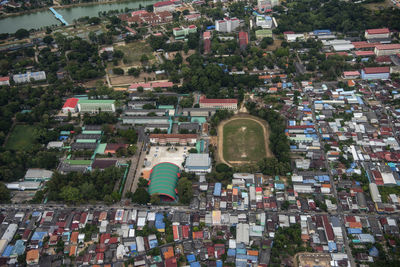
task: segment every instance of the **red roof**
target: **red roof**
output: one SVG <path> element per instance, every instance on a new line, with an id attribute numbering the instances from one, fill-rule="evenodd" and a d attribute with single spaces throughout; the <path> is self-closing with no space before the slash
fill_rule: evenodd
<path id="1" fill-rule="evenodd" d="M 160 7 L 169 5 L 173 5 L 174 3 L 174 1 L 161 1 L 163 2 L 158 2 L 153 5 L 155 7 Z"/>
<path id="2" fill-rule="evenodd" d="M 390 68 L 388 67 L 367 67 L 365 68 L 364 69 L 365 74 L 384 73 L 388 73 L 390 72 Z"/>
<path id="3" fill-rule="evenodd" d="M 379 44 L 381 45 L 376 45 L 376 49 L 381 50 L 385 50 L 400 49 L 400 44 Z"/>
<path id="4" fill-rule="evenodd" d="M 0 77 L 0 81 L 9 81 L 9 77 Z"/>
<path id="5" fill-rule="evenodd" d="M 376 57 L 375 60 L 377 62 L 382 62 L 380 63 L 387 62 L 385 63 L 390 62 L 391 62 L 391 60 L 390 56 L 378 56 L 380 57 Z"/>
<path id="6" fill-rule="evenodd" d="M 383 28 L 379 29 L 368 29 L 365 31 L 369 34 L 383 34 L 390 33 L 390 32 L 388 28 Z"/>
<path id="7" fill-rule="evenodd" d="M 237 104 L 238 100 L 236 99 L 208 99 L 204 97 L 202 98 L 201 98 L 199 102 L 201 103 L 216 104 Z"/>
<path id="8" fill-rule="evenodd" d="M 358 56 L 371 56 L 375 55 L 374 51 L 355 51 L 355 55 Z"/>
<path id="9" fill-rule="evenodd" d="M 67 99 L 63 107 L 64 108 L 75 108 L 79 100 L 80 99 L 74 98 L 71 98 Z"/>
<path id="10" fill-rule="evenodd" d="M 344 74 L 342 75 L 347 76 L 358 76 L 361 74 L 357 71 L 346 71 L 342 73 Z"/>
<path id="11" fill-rule="evenodd" d="M 211 36 L 211 32 L 209 31 L 207 31 L 203 33 L 203 38 L 210 38 Z"/>
<path id="12" fill-rule="evenodd" d="M 352 43 L 356 49 L 365 48 L 373 48 L 378 44 L 380 43 L 369 43 L 365 41 L 361 41 L 359 42 L 352 42 Z"/>

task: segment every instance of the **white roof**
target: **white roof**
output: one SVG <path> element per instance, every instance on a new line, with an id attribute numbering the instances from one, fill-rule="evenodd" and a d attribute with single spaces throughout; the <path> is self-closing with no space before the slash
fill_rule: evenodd
<path id="1" fill-rule="evenodd" d="M 211 159 L 207 153 L 198 154 L 196 153 L 190 153 L 186 160 L 186 166 L 197 167 L 210 166 Z"/>
<path id="2" fill-rule="evenodd" d="M 30 178 L 51 178 L 53 174 L 53 172 L 48 170 L 42 169 L 36 169 L 30 168 L 32 169 L 28 169 L 25 175 L 25 179 Z"/>

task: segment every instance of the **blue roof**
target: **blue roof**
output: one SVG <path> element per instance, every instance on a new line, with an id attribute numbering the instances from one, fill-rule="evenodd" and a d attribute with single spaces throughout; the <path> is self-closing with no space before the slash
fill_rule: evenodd
<path id="1" fill-rule="evenodd" d="M 152 239 L 154 240 L 149 240 L 149 245 L 150 249 L 152 249 L 156 247 L 158 247 L 158 243 L 157 239 Z"/>
<path id="2" fill-rule="evenodd" d="M 229 256 L 235 256 L 236 254 L 236 253 L 235 249 L 228 249 L 227 254 Z"/>
<path id="3" fill-rule="evenodd" d="M 221 185 L 222 187 L 221 183 L 216 183 L 215 182 L 214 191 L 213 195 L 216 196 L 220 196 L 221 194 Z"/>
<path id="4" fill-rule="evenodd" d="M 217 260 L 216 263 L 216 267 L 222 267 L 223 265 L 222 260 Z"/>
<path id="5" fill-rule="evenodd" d="M 337 246 L 335 242 L 328 242 L 328 247 L 330 252 L 338 251 L 337 250 Z"/>
<path id="6" fill-rule="evenodd" d="M 155 227 L 158 229 L 165 229 L 165 224 L 163 220 L 164 219 L 164 215 L 162 213 L 158 213 L 156 214 L 155 223 Z"/>
<path id="7" fill-rule="evenodd" d="M 196 260 L 195 255 L 194 254 L 190 254 L 186 256 L 187 260 L 189 263 L 197 261 Z"/>
<path id="8" fill-rule="evenodd" d="M 24 254 L 25 250 L 25 246 L 23 241 L 20 239 L 16 241 L 14 248 L 12 252 L 12 255 L 20 255 Z"/>
<path id="9" fill-rule="evenodd" d="M 369 256 L 376 257 L 380 256 L 379 255 L 379 252 L 377 248 L 374 246 L 369 250 Z"/>
<path id="10" fill-rule="evenodd" d="M 36 231 L 33 235 L 31 239 L 32 240 L 38 241 L 42 241 L 47 234 L 47 232 L 38 232 Z"/>
<path id="11" fill-rule="evenodd" d="M 198 262 L 192 262 L 191 264 L 190 262 L 190 267 L 201 267 L 200 263 Z"/>
<path id="12" fill-rule="evenodd" d="M 9 245 L 8 245 L 3 252 L 2 256 L 5 257 L 10 257 L 12 251 L 14 247 L 15 246 Z"/>

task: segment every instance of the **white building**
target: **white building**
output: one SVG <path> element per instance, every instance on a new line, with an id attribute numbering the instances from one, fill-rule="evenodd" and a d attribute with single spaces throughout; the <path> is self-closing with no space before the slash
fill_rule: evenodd
<path id="1" fill-rule="evenodd" d="M 7 77 L 0 77 L 0 86 L 5 86 L 3 85 L 9 86 L 10 84 L 9 79 L 11 78 Z"/>
<path id="2" fill-rule="evenodd" d="M 305 36 L 303 35 L 305 34 L 297 34 L 291 33 L 293 34 L 285 34 L 284 36 L 286 41 L 289 42 L 296 42 L 297 40 L 298 39 L 303 40 Z"/>
<path id="3" fill-rule="evenodd" d="M 268 29 L 272 28 L 272 23 L 273 25 L 272 18 L 268 16 L 256 16 L 256 26 L 261 27 L 264 29 Z"/>
<path id="4" fill-rule="evenodd" d="M 240 20 L 236 18 L 225 18 L 222 20 L 217 20 L 215 23 L 216 31 L 221 32 L 225 32 L 229 33 L 236 30 L 240 25 Z"/>
<path id="5" fill-rule="evenodd" d="M 40 71 L 38 72 L 28 72 L 24 74 L 17 74 L 13 75 L 13 79 L 15 83 L 24 83 L 32 81 L 30 80 L 38 81 L 45 80 L 46 78 L 46 74 L 44 71 Z"/>

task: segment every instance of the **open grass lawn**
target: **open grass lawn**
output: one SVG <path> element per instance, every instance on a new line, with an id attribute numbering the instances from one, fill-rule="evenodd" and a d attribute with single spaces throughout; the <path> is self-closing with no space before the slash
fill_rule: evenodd
<path id="1" fill-rule="evenodd" d="M 127 60 L 127 65 L 141 64 L 140 63 L 141 55 L 146 54 L 150 61 L 151 60 L 155 59 L 155 58 L 152 53 L 152 48 L 145 42 L 137 41 L 139 42 L 126 43 L 128 44 L 114 47 L 114 49 L 119 50 L 121 50 L 124 54 L 124 56 Z"/>
<path id="2" fill-rule="evenodd" d="M 7 149 L 19 150 L 23 150 L 33 144 L 35 140 L 34 133 L 35 126 L 29 125 L 16 125 L 12 132 L 11 133 L 7 141 L 6 146 Z"/>
<path id="3" fill-rule="evenodd" d="M 246 119 L 239 119 L 228 122 L 224 125 L 223 132 L 223 155 L 225 160 L 232 163 L 237 162 L 257 162 L 266 156 L 263 128 L 260 124 L 254 121 Z"/>

